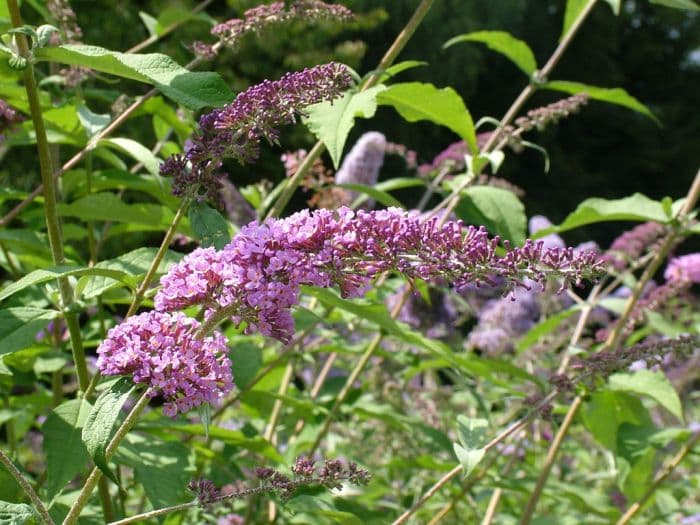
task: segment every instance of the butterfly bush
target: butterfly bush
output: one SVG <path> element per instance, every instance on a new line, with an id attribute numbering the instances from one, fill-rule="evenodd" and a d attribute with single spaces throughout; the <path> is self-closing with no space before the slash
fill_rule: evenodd
<path id="1" fill-rule="evenodd" d="M 542 285 L 549 274 L 561 276 L 565 282 L 578 282 L 582 277 L 596 274 L 602 267 L 596 255 L 588 252 L 575 254 L 573 249 L 546 249 L 541 242 L 528 241 L 520 248 L 507 247 L 502 256 L 498 251 L 499 238 L 490 239 L 484 228 L 465 227 L 461 221 L 449 221 L 441 225 L 438 218 L 423 221 L 419 215 L 396 208 L 374 211 L 353 211 L 347 208 L 335 210 L 301 211 L 287 218 L 248 224 L 221 252 L 210 248 L 197 250 L 186 257 L 161 279 L 162 288 L 155 297 L 155 308 L 161 311 L 173 311 L 196 305 L 205 306 L 207 319 L 221 320 L 229 317 L 235 324 L 246 323 L 248 332 L 258 331 L 288 344 L 295 330 L 290 310 L 298 301 L 300 286 L 338 287 L 343 297 L 360 297 L 373 278 L 386 271 L 397 271 L 407 278 L 449 283 L 459 291 L 474 285 L 488 285 L 502 277 L 512 287 L 523 286 L 522 279 Z"/>
<path id="2" fill-rule="evenodd" d="M 206 197 L 221 208 L 222 204 L 219 194 L 221 178 L 225 175 L 221 171 L 223 159 L 232 158 L 244 163 L 254 162 L 259 157 L 259 144 L 263 138 L 272 143 L 277 142 L 280 126 L 294 123 L 298 114 L 303 114 L 304 107 L 324 101 L 330 101 L 338 97 L 351 85 L 352 79 L 345 65 L 333 62 L 286 74 L 281 79 L 274 81 L 266 80 L 249 88 L 238 95 L 232 103 L 203 115 L 199 122 L 199 131 L 187 143 L 184 155 L 173 155 L 162 164 L 160 170 L 161 175 L 173 177 L 173 193 L 177 196 L 191 195 L 195 192 L 203 192 Z"/>
<path id="3" fill-rule="evenodd" d="M 348 21 L 354 16 L 349 9 L 339 4 L 328 4 L 319 0 L 301 0 L 293 3 L 287 8 L 284 2 L 275 2 L 265 5 L 260 5 L 245 11 L 242 19 L 231 19 L 216 25 L 211 29 L 211 34 L 219 38 L 222 44 L 231 47 L 236 46 L 245 35 L 251 33 L 258 33 L 275 25 L 281 24 L 296 19 L 311 22 L 324 19 L 338 21 Z"/>
<path id="4" fill-rule="evenodd" d="M 135 383 L 144 383 L 150 387 L 149 396 L 161 395 L 165 401 L 164 414 L 173 416 L 180 412 L 185 412 L 204 403 L 214 404 L 233 388 L 233 382 L 226 338 L 217 332 L 205 337 L 199 337 L 198 331 L 201 326 L 199 322 L 179 312 L 169 313 L 150 311 L 127 319 L 109 331 L 106 338 L 97 350 L 98 357 L 97 365 L 102 375 L 124 375 L 131 374 Z"/>

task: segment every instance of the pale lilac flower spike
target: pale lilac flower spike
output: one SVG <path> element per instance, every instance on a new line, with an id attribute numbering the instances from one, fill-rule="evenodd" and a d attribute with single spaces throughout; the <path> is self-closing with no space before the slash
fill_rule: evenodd
<path id="1" fill-rule="evenodd" d="M 551 222 L 547 217 L 540 215 L 535 215 L 530 218 L 528 225 L 530 236 L 541 230 L 546 229 L 552 226 Z M 558 248 L 563 249 L 566 245 L 561 237 L 555 233 L 552 233 L 540 239 L 544 244 L 545 248 Z"/>
<path id="2" fill-rule="evenodd" d="M 150 311 L 127 319 L 109 331 L 107 337 L 97 349 L 98 358 L 97 365 L 102 375 L 121 375 L 132 374 L 134 383 L 143 383 L 151 387 L 151 397 L 159 395 L 165 400 L 163 412 L 171 417 L 205 403 L 215 404 L 233 388 L 233 382 L 226 338 L 217 332 L 201 339 L 196 338 L 196 333 L 201 326 L 199 322 L 179 312 L 169 313 Z"/>
<path id="3" fill-rule="evenodd" d="M 347 155 L 335 176 L 335 182 L 339 184 L 360 184 L 374 186 L 377 182 L 380 170 L 383 164 L 387 142 L 385 136 L 381 133 L 372 131 L 366 133 L 361 136 Z M 358 196 L 357 192 L 350 191 L 353 200 Z M 370 209 L 374 201 L 370 200 L 365 205 Z"/>
<path id="4" fill-rule="evenodd" d="M 700 283 L 700 253 L 694 253 L 671 259 L 664 274 L 665 279 L 670 282 L 696 283 Z"/>

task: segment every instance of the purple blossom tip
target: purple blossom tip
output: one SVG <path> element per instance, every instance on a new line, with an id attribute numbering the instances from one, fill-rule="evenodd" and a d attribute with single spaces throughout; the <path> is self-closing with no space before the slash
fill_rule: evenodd
<path id="1" fill-rule="evenodd" d="M 152 311 L 130 317 L 109 331 L 107 337 L 97 349 L 98 358 L 97 365 L 101 375 L 133 375 L 133 382 L 147 384 L 152 390 L 153 396 L 160 395 L 165 399 L 164 413 L 171 417 L 205 403 L 215 403 L 233 388 L 233 382 L 226 338 L 218 332 L 201 339 L 197 337 L 197 332 L 201 326 L 199 322 L 180 313 L 167 313 Z"/>

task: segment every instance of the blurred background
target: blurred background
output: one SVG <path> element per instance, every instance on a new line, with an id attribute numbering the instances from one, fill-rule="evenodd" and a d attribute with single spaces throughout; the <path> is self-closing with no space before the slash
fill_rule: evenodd
<path id="1" fill-rule="evenodd" d="M 546 213 L 554 223 L 561 221 L 583 198 L 593 196 L 616 198 L 640 191 L 654 198 L 683 197 L 700 163 L 700 13 L 670 9 L 644 1 L 623 0 L 620 15 L 615 16 L 606 1 L 600 1 L 550 78 L 607 87 L 622 87 L 652 110 L 662 125 L 632 110 L 593 101 L 578 114 L 528 138 L 548 150 L 552 169 L 544 174 L 542 154 L 532 150 L 509 154 L 499 174 L 524 189 L 527 214 Z M 464 99 L 475 121 L 484 116 L 500 118 L 527 81 L 522 72 L 501 56 L 476 43 L 462 44 L 443 50 L 441 45 L 454 35 L 484 29 L 504 30 L 529 43 L 542 67 L 556 46 L 561 32 L 565 6 L 564 0 L 523 1 L 519 0 L 436 0 L 426 19 L 399 59 L 426 61 L 428 65 L 402 73 L 397 80 L 433 82 L 437 87 L 452 86 Z M 257 38 L 246 38 L 239 50 L 222 52 L 208 68 L 220 72 L 237 92 L 265 78 L 276 78 L 288 71 L 334 59 L 347 63 L 362 74 L 372 71 L 419 1 L 415 0 L 338 0 L 360 16 L 351 24 L 294 25 L 278 28 Z M 83 32 L 83 42 L 123 51 L 149 36 L 138 14 L 141 10 L 153 15 L 174 7 L 191 9 L 196 1 L 99 2 L 75 0 L 71 3 Z M 405 124 L 391 108 L 380 108 L 371 121 L 358 120 L 345 151 L 361 133 L 373 129 L 417 152 L 419 163 L 425 163 L 458 138 L 448 130 L 429 123 Z M 205 11 L 209 16 L 190 21 L 148 49 L 169 54 L 183 64 L 193 58 L 188 46 L 195 40 L 214 42 L 209 32 L 212 22 L 235 17 L 259 1 L 214 1 Z M 265 148 L 261 162 L 252 167 L 228 166 L 232 181 L 241 186 L 265 178 L 277 183 L 285 174 L 279 158 L 284 151 L 311 146 L 314 138 L 300 126 L 283 130 L 282 147 Z M 0 169 L 1 184 L 28 189 L 37 185 L 36 161 L 27 148 L 21 148 L 7 154 Z M 576 243 L 593 237 L 604 246 L 621 231 L 618 225 L 603 224 L 567 233 L 567 242 Z M 122 134 L 152 145 L 152 130 L 134 118 Z M 404 161 L 389 157 L 379 179 L 406 175 Z M 561 93 L 543 91 L 536 93 L 524 109 L 538 107 L 564 97 Z M 116 96 L 122 89 L 135 96 L 147 89 L 142 85 L 109 85 L 91 80 Z M 109 96 L 89 102 L 97 112 L 110 110 Z M 28 23 L 40 21 L 30 2 L 23 8 Z M 398 196 L 410 207 L 412 196 L 409 192 Z M 301 194 L 293 205 L 303 207 L 306 198 Z"/>

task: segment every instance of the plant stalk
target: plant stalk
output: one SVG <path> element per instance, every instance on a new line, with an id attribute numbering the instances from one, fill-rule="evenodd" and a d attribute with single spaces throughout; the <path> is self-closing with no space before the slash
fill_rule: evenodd
<path id="1" fill-rule="evenodd" d="M 616 525 L 625 525 L 629 522 L 651 497 L 659 487 L 670 475 L 674 470 L 694 448 L 700 440 L 700 432 L 696 432 L 690 439 L 678 452 L 672 459 L 657 475 L 652 484 L 638 501 L 631 505 L 621 518 L 617 521 Z"/>
<path id="2" fill-rule="evenodd" d="M 589 0 L 586 4 L 542 69 L 535 73 L 536 77 L 533 81 L 538 82 L 547 78 L 559 62 L 572 41 L 596 4 L 597 0 Z M 529 98 L 536 92 L 537 86 L 532 81 L 522 91 L 509 108 L 497 127 L 493 132 L 482 149 L 482 153 L 489 153 L 498 142 L 499 138 L 503 131 L 515 118 Z M 433 214 L 445 207 L 444 217 L 450 216 L 459 201 L 459 195 L 472 181 L 467 181 L 456 188 L 440 203 L 434 208 Z"/>
<path id="3" fill-rule="evenodd" d="M 605 342 L 598 352 L 615 348 L 620 342 L 626 324 L 647 284 L 658 270 L 679 237 L 679 233 L 675 231 L 669 234 L 647 266 L 632 292 L 614 328 Z M 530 522 L 537 504 L 552 468 L 557 453 L 583 400 L 581 396 L 577 396 L 571 404 L 562 425 L 559 429 L 551 444 L 535 487 L 529 499 L 524 512 L 521 518 L 520 525 L 526 525 Z M 689 190 L 682 208 L 678 212 L 677 219 L 682 221 L 686 215 L 692 211 L 700 196 L 700 171 L 699 169 Z"/>
<path id="4" fill-rule="evenodd" d="M 57 211 L 56 188 L 52 177 L 53 165 L 50 146 L 48 140 L 40 104 L 30 49 L 26 36 L 22 34 L 15 34 L 19 54 L 29 62 L 23 72 L 25 89 L 27 94 L 30 112 L 35 132 L 44 197 L 44 206 L 49 244 L 54 265 L 62 265 L 65 261 L 62 238 L 61 225 Z M 58 283 L 64 316 L 70 337 L 74 363 L 76 368 L 80 390 L 84 392 L 89 383 L 89 378 L 78 318 L 77 314 L 67 311 L 74 301 L 73 290 L 67 278 L 59 278 Z M 17 0 L 6 0 L 13 27 L 18 28 L 22 26 L 22 21 Z"/>
<path id="5" fill-rule="evenodd" d="M 150 399 L 150 390 L 146 390 L 139 399 L 120 426 L 106 448 L 105 453 L 105 458 L 107 461 L 111 458 L 118 448 L 122 440 L 135 424 L 138 417 L 143 409 L 148 403 Z M 102 477 L 102 472 L 98 467 L 94 467 L 86 480 L 84 485 L 75 501 L 64 520 L 62 525 L 72 525 L 76 523 L 82 510 L 87 503 L 94 489 L 98 482 Z"/>
<path id="6" fill-rule="evenodd" d="M 140 305 L 150 284 L 165 256 L 180 223 L 186 212 L 190 202 L 190 198 L 183 198 L 154 258 L 154 259 L 135 294 L 126 316 L 128 317 L 134 314 Z"/>
<path id="7" fill-rule="evenodd" d="M 364 91 L 374 86 L 379 80 L 382 72 L 392 65 L 411 38 L 433 4 L 434 0 L 421 0 L 412 16 L 386 52 L 377 67 L 376 73 L 369 76 L 360 86 L 359 91 Z M 304 159 L 294 175 L 287 180 L 285 187 L 266 217 L 267 218 L 281 215 L 305 175 L 325 150 L 325 146 L 321 141 L 317 141 Z"/>
<path id="8" fill-rule="evenodd" d="M 29 482 L 25 479 L 9 457 L 0 448 L 0 461 L 5 467 L 32 502 L 42 521 L 45 525 L 55 525 L 46 508 L 41 500 Z"/>

